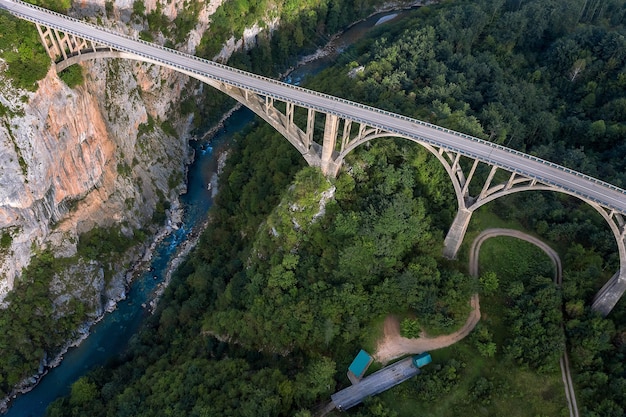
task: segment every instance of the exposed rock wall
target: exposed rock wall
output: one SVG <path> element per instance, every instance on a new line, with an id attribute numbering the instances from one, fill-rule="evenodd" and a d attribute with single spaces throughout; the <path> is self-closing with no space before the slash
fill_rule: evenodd
<path id="1" fill-rule="evenodd" d="M 147 225 L 158 201 L 164 197 L 177 207 L 177 196 L 184 188 L 184 170 L 190 158 L 186 135 L 191 121 L 177 119 L 173 124 L 179 133 L 173 137 L 170 129 L 162 129 L 162 124 L 172 116 L 172 104 L 180 100 L 187 77 L 158 66 L 122 60 L 99 60 L 82 64 L 86 82 L 76 89 L 67 88 L 52 67 L 35 93 L 12 89 L 10 81 L 2 78 L 2 63 L 0 59 L 0 103 L 7 111 L 0 119 L 0 237 L 10 234 L 10 244 L 0 247 L 0 304 L 35 251 L 44 248 L 50 248 L 56 256 L 67 257 L 75 255 L 79 235 L 97 226 L 107 227 L 117 223 L 127 235 Z M 106 14 L 105 0 L 81 0 L 74 3 L 71 13 L 77 17 L 91 19 L 126 34 L 137 37 L 144 28 L 132 15 L 134 0 L 114 0 L 111 19 Z M 211 16 L 225 0 L 209 0 L 200 11 L 197 24 L 180 49 L 193 54 L 210 22 Z M 225 60 L 237 49 L 254 45 L 260 26 L 246 29 L 243 40 L 231 39 L 218 58 Z M 156 9 L 159 1 L 161 12 L 172 21 L 184 5 L 182 0 L 144 0 L 146 13 Z M 101 288 L 104 293 L 120 293 L 125 282 L 121 278 L 110 284 L 118 290 Z M 270 31 L 279 21 L 268 22 Z"/>
<path id="2" fill-rule="evenodd" d="M 78 235 L 96 226 L 121 225 L 127 235 L 148 225 L 158 201 L 164 197 L 176 204 L 178 194 L 183 190 L 184 170 L 190 158 L 186 134 L 190 120 L 170 120 L 172 104 L 178 102 L 187 78 L 180 74 L 151 65 L 119 60 L 100 60 L 84 64 L 85 84 L 75 89 L 67 88 L 52 68 L 34 93 L 12 89 L 9 79 L 0 81 L 0 102 L 5 110 L 0 120 L 0 235 L 11 235 L 10 244 L 0 248 L 0 301 L 5 297 L 24 266 L 28 264 L 34 249 L 49 248 L 58 256 L 71 256 L 75 254 Z M 76 5 L 101 16 L 98 4 L 83 3 Z M 166 120 L 181 134 L 172 135 L 172 129 L 161 129 Z M 110 284 L 123 287 L 125 281 Z M 132 7 L 121 2 L 120 7 Z"/>
<path id="3" fill-rule="evenodd" d="M 0 102 L 13 113 L 3 118 L 0 127 L 0 228 L 13 236 L 10 248 L 4 248 L 0 266 L 0 297 L 4 297 L 23 266 L 28 264 L 33 248 L 44 246 L 54 225 L 63 221 L 70 209 L 70 202 L 82 199 L 99 186 L 112 182 L 110 172 L 114 159 L 116 148 L 107 131 L 106 123 L 99 110 L 97 99 L 83 87 L 72 91 L 60 81 L 53 70 L 42 80 L 36 94 L 6 89 L 0 93 Z"/>

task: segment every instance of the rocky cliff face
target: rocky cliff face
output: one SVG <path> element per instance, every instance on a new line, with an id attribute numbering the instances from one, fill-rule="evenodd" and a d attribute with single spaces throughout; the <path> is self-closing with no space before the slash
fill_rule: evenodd
<path id="1" fill-rule="evenodd" d="M 23 267 L 27 265 L 35 250 L 49 247 L 58 257 L 75 255 L 78 236 L 96 226 L 121 225 L 124 233 L 130 234 L 148 224 L 159 199 L 174 201 L 182 190 L 185 165 L 189 160 L 186 132 L 187 120 L 170 120 L 172 103 L 176 103 L 187 80 L 184 76 L 156 67 L 118 60 L 100 60 L 85 64 L 85 84 L 75 89 L 68 88 L 51 68 L 35 93 L 11 89 L 10 81 L 5 79 L 0 82 L 0 102 L 5 110 L 0 118 L 0 233 L 3 243 L 0 249 L 0 300 L 4 299 Z M 163 129 L 163 122 L 168 124 L 169 129 Z"/>
<path id="2" fill-rule="evenodd" d="M 54 225 L 63 222 L 74 203 L 84 199 L 99 186 L 114 184 L 114 168 L 116 145 L 110 138 L 105 121 L 99 109 L 96 97 L 84 88 L 73 91 L 68 88 L 50 71 L 35 94 L 5 88 L 0 95 L 0 102 L 9 110 L 0 123 L 0 225 L 4 235 L 11 235 L 10 245 L 4 245 L 0 267 L 2 278 L 0 282 L 0 297 L 4 297 L 23 267 L 28 264 L 33 249 L 47 244 Z M 76 237 L 76 229 L 68 237 Z M 75 215 L 80 215 L 80 211 L 74 210 Z"/>
<path id="3" fill-rule="evenodd" d="M 168 200 L 176 209 L 178 195 L 183 191 L 185 166 L 190 160 L 187 133 L 191 122 L 176 117 L 173 107 L 180 99 L 188 77 L 157 66 L 122 60 L 98 60 L 82 64 L 85 83 L 76 89 L 67 88 L 52 67 L 35 93 L 15 89 L 2 75 L 2 62 L 0 58 L 0 155 L 0 305 L 36 251 L 49 248 L 57 257 L 70 257 L 76 254 L 79 235 L 96 227 L 121 226 L 123 233 L 129 236 L 148 225 L 159 200 Z M 71 15 L 89 19 L 135 37 L 145 28 L 132 19 L 133 0 L 115 0 L 108 19 L 104 0 L 74 2 Z M 198 16 L 198 22 L 180 49 L 193 53 L 210 24 L 210 17 L 224 0 L 213 0 L 205 2 Z M 95 298 L 109 299 L 123 296 L 125 280 L 121 264 L 114 279 L 105 285 L 97 278 Z M 184 1 L 145 0 L 146 13 L 158 7 L 172 21 L 184 5 Z M 254 27 L 246 31 L 247 38 L 239 41 L 232 39 L 219 57 L 226 60 L 233 51 L 246 45 L 251 46 L 260 28 Z M 75 280 L 82 269 L 88 275 L 100 276 L 102 271 L 88 259 L 67 270 L 67 281 Z M 59 298 L 72 284 L 55 284 Z M 93 313 L 100 314 L 104 305 L 96 303 Z M 164 44 L 165 39 L 155 39 Z"/>

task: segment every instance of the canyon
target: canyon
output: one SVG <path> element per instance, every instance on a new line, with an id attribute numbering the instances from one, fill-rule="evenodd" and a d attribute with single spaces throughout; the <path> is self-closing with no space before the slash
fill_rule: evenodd
<path id="1" fill-rule="evenodd" d="M 138 232 L 153 235 L 157 229 L 151 221 L 158 207 L 167 207 L 170 215 L 177 213 L 179 195 L 185 191 L 185 169 L 193 157 L 189 144 L 192 117 L 179 116 L 178 105 L 184 95 L 204 94 L 203 86 L 189 85 L 187 76 L 156 66 L 121 60 L 97 60 L 81 64 L 84 82 L 76 88 L 70 88 L 60 79 L 53 64 L 34 92 L 16 89 L 0 70 L 0 106 L 4 110 L 0 122 L 0 232 L 3 244 L 0 250 L 0 303 L 4 300 L 34 255 L 48 249 L 57 258 L 76 257 L 80 235 L 98 227 L 118 226 L 125 237 L 131 238 Z M 95 289 L 87 301 L 93 305 L 92 315 L 96 317 L 123 297 L 129 279 L 128 268 L 148 244 L 138 247 L 113 265 L 97 265 L 91 260 L 79 260 L 56 277 L 55 294 L 62 299 L 70 287 L 88 286 Z M 132 15 L 133 1 L 117 0 L 112 9 L 102 1 L 75 3 L 69 14 L 105 25 L 136 38 L 144 28 Z M 193 54 L 210 23 L 210 17 L 223 1 L 215 0 L 204 3 L 195 26 L 179 49 Z M 216 58 L 226 60 L 236 49 L 253 46 L 256 34 L 261 30 L 258 25 L 244 32 L 243 40 L 230 39 Z M 158 8 L 171 21 L 185 5 L 182 1 L 157 4 L 157 0 L 149 0 L 144 3 L 147 13 Z M 113 271 L 105 282 L 92 276 L 102 276 L 106 268 Z M 165 43 L 163 36 L 156 42 Z"/>
<path id="2" fill-rule="evenodd" d="M 200 84 L 188 82 L 188 77 L 157 66 L 122 60 L 96 60 L 81 64 L 84 81 L 75 88 L 69 88 L 59 77 L 53 64 L 34 92 L 14 88 L 2 71 L 3 65 L 0 52 L 0 247 L 0 307 L 8 307 L 7 296 L 19 280 L 23 270 L 34 259 L 45 252 L 64 262 L 51 273 L 50 294 L 54 307 L 52 315 L 56 318 L 73 315 L 77 300 L 85 309 L 87 320 L 73 336 L 79 339 L 85 338 L 91 324 L 116 307 L 118 301 L 125 298 L 137 264 L 142 264 L 149 258 L 155 237 L 177 228 L 181 215 L 179 195 L 186 191 L 186 170 L 194 155 L 189 143 L 194 122 L 192 116 L 181 116 L 180 103 L 191 96 L 194 100 L 210 91 Z M 111 9 L 111 2 L 83 2 L 74 4 L 70 15 L 111 27 L 130 36 L 139 37 L 146 26 L 133 13 L 133 3 L 118 0 Z M 95 259 L 80 252 L 81 237 L 95 230 L 115 230 L 124 239 L 135 243 L 121 255 Z M 274 29 L 278 24 L 277 17 L 244 30 L 242 38 L 230 37 L 214 59 L 225 62 L 235 50 L 254 47 L 259 31 Z M 193 54 L 210 24 L 210 17 L 221 4 L 221 0 L 203 4 L 195 27 L 177 48 Z M 171 22 L 185 4 L 147 2 L 143 3 L 147 13 L 158 8 Z M 39 372 L 59 362 L 59 351 L 50 356 L 48 351 L 41 360 Z M 19 383 L 13 393 L 28 391 L 37 381 L 37 377 L 29 377 Z M 153 40 L 162 44 L 169 42 L 158 32 Z"/>

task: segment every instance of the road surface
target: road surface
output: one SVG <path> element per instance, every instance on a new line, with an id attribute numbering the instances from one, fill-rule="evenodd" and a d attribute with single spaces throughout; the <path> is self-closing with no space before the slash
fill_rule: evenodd
<path id="1" fill-rule="evenodd" d="M 21 18 L 108 46 L 120 51 L 134 54 L 138 59 L 171 68 L 199 79 L 208 78 L 282 101 L 293 103 L 299 106 L 334 115 L 383 130 L 412 140 L 424 142 L 527 176 L 540 182 L 558 187 L 563 191 L 595 202 L 626 215 L 626 191 L 612 185 L 546 161 L 466 135 L 410 118 L 263 77 L 146 42 L 133 39 L 87 23 L 16 0 L 0 0 L 0 7 Z"/>

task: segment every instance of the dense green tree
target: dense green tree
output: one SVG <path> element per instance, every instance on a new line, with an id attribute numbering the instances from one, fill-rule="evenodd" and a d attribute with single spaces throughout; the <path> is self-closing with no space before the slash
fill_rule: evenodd
<path id="1" fill-rule="evenodd" d="M 208 228 L 193 255 L 178 272 L 158 310 L 120 364 L 92 379 L 101 393 L 91 404 L 111 415 L 153 415 L 159 412 L 184 415 L 305 415 L 315 402 L 346 381 L 339 377 L 364 339 L 372 319 L 391 312 L 413 313 L 426 328 L 447 331 L 466 319 L 468 296 L 478 285 L 439 258 L 443 234 L 453 217 L 455 200 L 444 170 L 419 146 L 385 138 L 371 143 L 348 156 L 345 170 L 332 184 L 309 168 L 299 172 L 303 161 L 287 142 L 261 127 L 249 137 L 238 137 L 225 169 Z M 374 38 L 349 51 L 310 85 L 315 89 L 442 124 L 571 166 L 619 184 L 626 183 L 623 113 L 624 85 L 623 10 L 616 1 L 484 1 L 447 2 L 422 9 L 404 23 L 380 28 Z M 624 408 L 624 328 L 589 312 L 587 306 L 605 269 L 615 270 L 614 248 L 605 226 L 567 198 L 547 193 L 529 193 L 493 203 L 492 209 L 506 219 L 540 231 L 551 241 L 568 247 L 563 294 L 576 381 L 582 388 L 581 405 L 588 415 L 618 415 Z M 506 301 L 504 319 L 510 338 L 496 345 L 491 334 L 478 330 L 473 340 L 482 361 L 494 356 L 542 371 L 553 370 L 564 347 L 561 291 L 545 276 L 545 262 L 519 262 L 506 264 L 497 293 Z M 312 3 L 288 1 L 283 5 L 285 32 L 259 41 L 261 48 L 240 54 L 238 64 L 270 72 L 288 64 L 283 55 L 294 51 L 300 41 L 311 48 L 350 15 L 346 10 L 368 10 L 369 2 L 322 1 Z M 210 58 L 226 38 L 236 35 L 266 6 L 263 2 L 225 2 L 214 17 L 216 37 L 204 38 L 199 51 Z M 453 359 L 405 384 L 413 397 L 432 402 L 461 383 L 464 362 Z M 469 396 L 487 408 L 499 394 L 500 381 L 474 375 L 466 381 Z M 383 416 L 388 412 L 376 398 L 354 413 Z M 335 186 L 335 194 L 318 217 L 320 195 Z M 68 400 L 61 400 L 50 412 L 77 410 Z M 365 68 L 352 79 L 348 72 L 361 64 Z M 225 102 L 211 95 L 211 106 L 221 107 Z M 523 281 L 504 279 L 515 274 L 529 277 Z"/>

